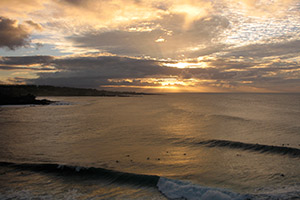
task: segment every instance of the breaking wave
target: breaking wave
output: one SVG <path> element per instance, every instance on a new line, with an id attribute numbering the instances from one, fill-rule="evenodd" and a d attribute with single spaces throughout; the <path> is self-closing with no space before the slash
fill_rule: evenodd
<path id="1" fill-rule="evenodd" d="M 284 200 L 299 199 L 300 195 L 300 188 L 298 187 L 287 188 L 283 189 L 279 192 L 275 189 L 266 193 L 254 194 L 241 194 L 232 192 L 224 189 L 207 187 L 202 186 L 185 181 L 169 179 L 161 177 L 157 185 L 158 189 L 167 197 L 170 199 L 177 199 L 196 200 L 200 200 L 198 199 L 205 200 Z"/>
<path id="2" fill-rule="evenodd" d="M 255 144 L 239 142 L 226 140 L 205 140 L 207 141 L 202 141 L 197 143 L 197 144 L 202 145 L 204 145 L 208 147 L 222 147 L 236 149 L 246 150 L 255 151 L 263 153 L 271 153 L 276 154 L 287 155 L 295 157 L 300 157 L 300 149 L 290 147 L 278 146 L 267 145 L 259 144 Z"/>
<path id="3" fill-rule="evenodd" d="M 191 183 L 192 182 L 170 179 L 154 175 L 146 175 L 122 172 L 100 168 L 75 166 L 55 164 L 38 164 L 20 163 L 0 162 L 0 166 L 5 167 L 10 167 L 19 170 L 26 170 L 43 173 L 48 173 L 56 175 L 62 178 L 66 177 L 74 176 L 82 178 L 85 180 L 104 180 L 108 182 L 108 184 L 124 184 L 145 187 L 153 187 L 158 189 L 163 195 L 169 199 L 181 199 L 194 200 L 198 199 L 205 200 L 280 200 L 297 199 L 300 195 L 299 187 L 289 190 L 281 191 L 279 194 L 278 191 L 270 192 L 263 194 L 242 194 L 233 192 L 225 189 L 208 187 L 203 186 Z M 16 198 L 21 196 L 32 197 L 31 193 L 27 191 L 20 191 L 15 194 L 10 194 L 10 197 L 14 197 Z M 69 196 L 79 195 L 78 191 L 72 192 L 65 194 Z M 6 198 L 9 196 L 0 194 L 0 197 Z"/>
<path id="4" fill-rule="evenodd" d="M 160 176 L 150 175 L 146 175 L 130 173 L 116 171 L 102 168 L 88 167 L 75 166 L 55 164 L 33 164 L 23 163 L 21 164 L 5 162 L 0 162 L 0 166 L 6 166 L 14 168 L 21 170 L 27 170 L 39 172 L 57 174 L 61 177 L 62 176 L 77 176 L 81 177 L 85 179 L 96 179 L 106 181 L 109 183 L 118 183 L 134 185 L 139 186 L 147 186 L 151 187 L 156 186 Z"/>

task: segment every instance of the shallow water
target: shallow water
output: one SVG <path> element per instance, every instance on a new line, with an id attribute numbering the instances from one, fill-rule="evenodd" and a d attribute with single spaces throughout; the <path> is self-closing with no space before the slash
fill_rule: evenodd
<path id="1" fill-rule="evenodd" d="M 228 199 L 290 199 L 297 198 L 300 194 L 300 94 L 170 94 L 138 97 L 49 97 L 48 99 L 69 103 L 45 106 L 16 106 L 0 107 L 0 185 L 0 199 L 36 197 L 47 199 L 57 198 L 64 199 L 68 197 L 72 199 L 152 199 L 177 198 L 184 197 L 190 199 Z"/>

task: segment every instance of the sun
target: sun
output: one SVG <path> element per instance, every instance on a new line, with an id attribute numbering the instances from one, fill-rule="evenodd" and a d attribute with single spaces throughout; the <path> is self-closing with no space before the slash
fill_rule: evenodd
<path id="1" fill-rule="evenodd" d="M 164 66 L 170 67 L 181 68 L 179 69 L 190 68 L 204 68 L 208 67 L 206 63 L 204 62 L 193 62 L 195 63 L 187 62 L 180 62 L 176 63 L 165 63 Z"/>
<path id="2" fill-rule="evenodd" d="M 176 76 L 172 77 L 150 78 L 127 79 L 109 79 L 108 81 L 115 84 L 110 84 L 102 87 L 113 88 L 133 88 L 151 91 L 156 92 L 164 92 L 168 93 L 169 92 L 173 93 L 182 92 L 206 92 L 208 91 L 205 86 L 201 86 L 201 83 L 207 82 L 207 80 L 203 80 L 201 81 L 197 79 L 191 78 L 187 79 L 183 79 Z M 132 85 L 130 84 L 135 82 L 139 82 L 141 84 L 139 85 Z M 122 83 L 128 83 L 123 85 Z"/>

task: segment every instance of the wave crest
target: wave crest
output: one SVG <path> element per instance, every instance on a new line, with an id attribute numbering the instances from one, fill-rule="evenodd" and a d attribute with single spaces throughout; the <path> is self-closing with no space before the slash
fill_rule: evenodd
<path id="1" fill-rule="evenodd" d="M 138 174 L 122 172 L 101 168 L 89 167 L 90 168 L 85 167 L 55 164 L 48 164 L 40 163 L 36 164 L 22 163 L 21 164 L 5 162 L 0 162 L 0 166 L 6 166 L 15 168 L 21 170 L 27 170 L 39 172 L 57 174 L 60 176 L 74 176 L 80 177 L 86 179 L 94 179 L 106 181 L 109 183 L 118 183 L 134 185 L 138 186 L 142 186 L 155 187 L 159 179 L 159 176 Z"/>
<path id="2" fill-rule="evenodd" d="M 246 150 L 255 151 L 263 153 L 271 153 L 276 154 L 287 155 L 295 157 L 300 157 L 300 149 L 288 147 L 276 146 L 269 145 L 255 144 L 239 142 L 226 140 L 207 140 L 205 141 L 201 141 L 196 144 L 203 145 L 210 147 L 224 147 L 229 148 Z"/>
<path id="3" fill-rule="evenodd" d="M 187 199 L 192 200 L 196 199 L 207 200 L 260 200 L 281 200 L 296 199 L 300 196 L 299 187 L 288 190 L 286 189 L 278 194 L 277 190 L 271 192 L 259 194 L 241 194 L 233 192 L 220 188 L 216 188 L 206 187 L 185 181 L 170 179 L 153 175 L 146 175 L 122 172 L 99 168 L 89 167 L 91 168 L 76 166 L 53 164 L 39 164 L 0 162 L 0 166 L 14 168 L 18 170 L 28 170 L 37 172 L 57 174 L 60 178 L 77 176 L 75 177 L 78 182 L 78 178 L 94 180 L 102 180 L 107 181 L 106 183 L 111 184 L 109 183 L 124 184 L 144 187 L 152 187 L 156 188 L 165 196 L 169 199 Z M 0 195 L 0 199 L 9 197 L 14 198 L 22 197 L 29 198 L 33 197 L 32 194 L 25 191 L 21 192 L 6 195 L 6 194 Z M 81 195 L 76 192 L 68 195 Z M 34 196 L 34 198 L 42 198 L 45 196 Z M 47 197 L 52 198 L 48 194 Z"/>

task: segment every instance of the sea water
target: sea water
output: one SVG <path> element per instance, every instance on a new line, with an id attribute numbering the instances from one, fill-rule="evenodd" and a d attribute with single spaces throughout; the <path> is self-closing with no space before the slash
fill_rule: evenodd
<path id="1" fill-rule="evenodd" d="M 47 97 L 48 99 L 62 102 L 46 106 L 0 106 L 0 199 L 205 199 L 300 199 L 300 94 L 166 94 L 130 97 Z"/>

